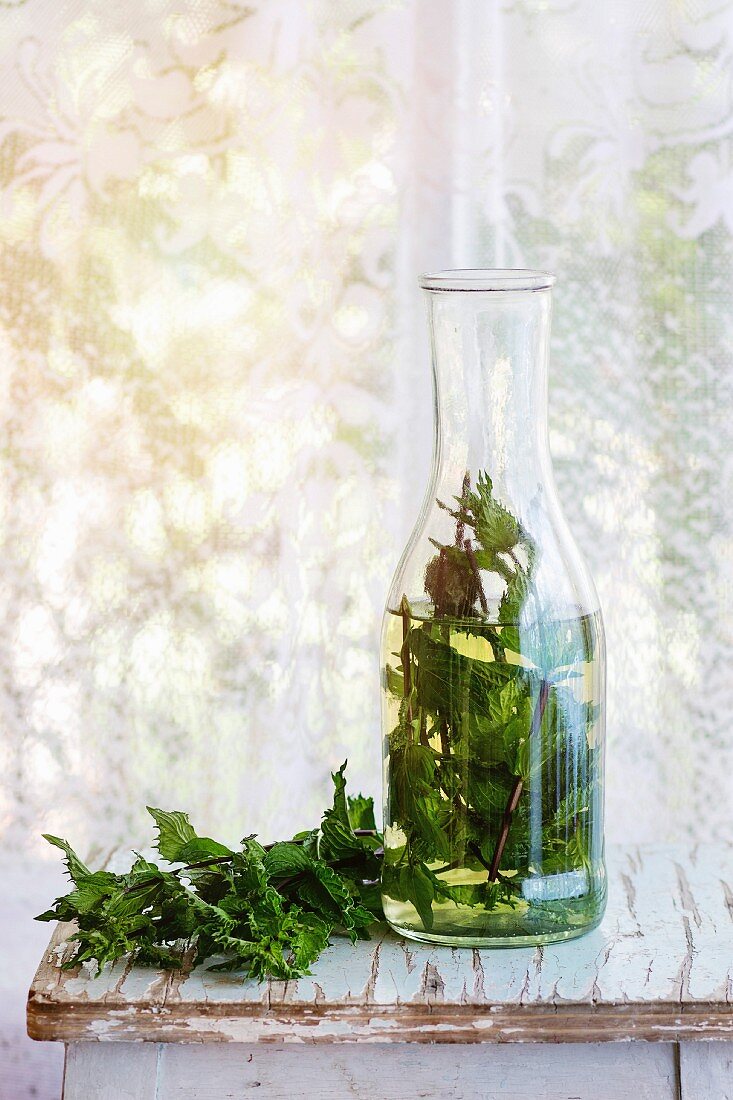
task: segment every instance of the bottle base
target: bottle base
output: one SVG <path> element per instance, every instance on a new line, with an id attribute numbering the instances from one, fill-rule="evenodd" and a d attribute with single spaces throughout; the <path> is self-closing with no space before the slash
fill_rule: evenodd
<path id="1" fill-rule="evenodd" d="M 414 941 L 451 947 L 481 949 L 534 947 L 573 940 L 585 935 L 600 925 L 602 916 L 587 925 L 561 930 L 556 930 L 531 934 L 520 934 L 508 936 L 465 935 L 450 935 L 417 931 L 413 929 L 399 926 L 391 921 L 387 922 L 392 930 L 401 937 Z"/>

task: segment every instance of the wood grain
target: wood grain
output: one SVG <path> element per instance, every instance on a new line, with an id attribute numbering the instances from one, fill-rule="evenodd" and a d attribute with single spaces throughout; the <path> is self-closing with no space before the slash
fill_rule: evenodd
<path id="1" fill-rule="evenodd" d="M 95 977 L 88 965 L 64 973 L 58 970 L 69 928 L 58 928 L 36 976 L 27 1003 L 29 1033 L 37 1039 L 245 1043 L 436 1042 L 591 1042 L 628 1039 L 671 1040 L 733 1037 L 733 847 L 686 850 L 653 847 L 612 851 L 609 860 L 609 910 L 601 928 L 576 941 L 539 948 L 472 951 L 409 943 L 383 928 L 373 941 L 353 947 L 341 939 L 315 965 L 313 975 L 294 983 L 271 982 L 260 986 L 238 975 L 198 969 L 190 974 L 164 974 L 119 963 Z"/>
<path id="2" fill-rule="evenodd" d="M 64 1100 L 151 1100 L 237 1100 L 255 1095 L 272 1100 L 292 1100 L 295 1096 L 328 1100 L 416 1100 L 428 1097 L 432 1100 L 526 1100 L 527 1096 L 553 1100 L 678 1100 L 675 1050 L 672 1044 L 635 1045 L 633 1058 L 624 1045 L 600 1044 L 575 1047 L 547 1046 L 442 1047 L 387 1044 L 348 1047 L 238 1046 L 215 1047 L 198 1045 L 96 1044 L 83 1043 L 73 1050 L 74 1080 L 68 1081 Z M 143 1060 L 147 1072 L 130 1072 Z M 95 1060 L 101 1050 L 106 1054 L 100 1067 Z M 157 1079 L 153 1061 L 157 1050 Z M 140 1093 L 128 1091 L 133 1083 Z M 714 1092 L 706 1100 L 719 1100 Z"/>
<path id="3" fill-rule="evenodd" d="M 157 1088 L 158 1049 L 155 1045 L 137 1044 L 133 1049 L 96 1044 L 80 1043 L 67 1047 L 62 1100 L 160 1100 Z"/>
<path id="4" fill-rule="evenodd" d="M 733 1042 L 716 1042 L 703 1044 L 681 1043 L 679 1056 L 680 1094 L 683 1100 L 733 1100 Z"/>

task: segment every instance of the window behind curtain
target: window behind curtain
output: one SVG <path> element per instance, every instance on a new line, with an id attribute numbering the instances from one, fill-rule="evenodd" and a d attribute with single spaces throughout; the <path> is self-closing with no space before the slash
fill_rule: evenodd
<path id="1" fill-rule="evenodd" d="M 705 838 L 725 828 L 731 792 L 731 481 L 733 205 L 733 4 L 519 0 L 513 3 L 256 3 L 216 0 L 52 3 L 22 0 L 0 11 L 0 375 L 2 379 L 2 683 L 0 822 L 9 843 L 38 847 L 40 830 L 69 833 L 79 844 L 145 835 L 144 802 L 185 807 L 207 832 L 275 831 L 309 825 L 327 788 L 327 772 L 347 755 L 357 786 L 379 786 L 376 637 L 383 593 L 421 500 L 429 461 L 431 398 L 416 271 L 430 267 L 512 265 L 550 268 L 558 273 L 551 382 L 552 445 L 561 498 L 596 579 L 606 615 L 609 651 L 609 835 L 626 839 Z"/>

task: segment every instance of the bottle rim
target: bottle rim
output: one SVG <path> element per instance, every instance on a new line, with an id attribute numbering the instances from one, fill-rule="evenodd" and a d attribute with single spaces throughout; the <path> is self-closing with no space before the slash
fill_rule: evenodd
<path id="1" fill-rule="evenodd" d="M 419 278 L 420 288 L 430 291 L 498 292 L 535 291 L 550 289 L 556 281 L 555 275 L 544 271 L 529 269 L 485 269 L 484 268 L 445 270 L 422 274 Z"/>

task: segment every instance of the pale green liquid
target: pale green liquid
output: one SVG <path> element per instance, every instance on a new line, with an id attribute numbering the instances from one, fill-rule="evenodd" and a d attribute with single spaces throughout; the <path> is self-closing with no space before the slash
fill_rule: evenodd
<path id="1" fill-rule="evenodd" d="M 501 715 L 475 721 L 483 703 L 475 685 L 459 687 L 460 676 L 439 680 L 437 698 L 447 697 L 447 720 L 411 704 L 412 726 L 399 728 L 401 700 L 393 685 L 384 689 L 385 728 L 393 732 L 385 742 L 385 856 L 382 883 L 384 912 L 393 929 L 410 938 L 463 946 L 520 946 L 573 938 L 597 926 L 604 912 L 606 892 L 602 826 L 603 784 L 602 642 L 595 615 L 564 619 L 539 628 L 545 648 L 538 651 L 537 633 L 519 631 L 504 649 L 494 643 L 512 628 L 473 620 L 431 620 L 427 610 L 416 604 L 409 624 L 458 654 L 471 660 L 473 669 L 501 664 L 505 682 L 516 676 L 525 686 L 526 701 L 509 734 Z M 414 850 L 426 843 L 419 792 L 426 776 L 405 774 L 404 745 L 411 737 L 436 764 L 429 782 L 429 820 L 440 822 L 437 853 L 428 844 L 421 856 L 425 864 L 453 893 L 453 897 L 434 896 L 427 922 L 399 885 L 411 852 L 409 836 L 416 837 Z M 522 786 L 510 818 L 493 891 L 487 891 L 491 865 L 505 825 L 507 805 L 521 768 L 507 765 L 506 742 L 526 741 Z M 389 616 L 384 661 L 401 671 L 399 655 L 408 628 L 399 616 Z M 536 712 L 541 690 L 548 692 L 539 722 Z M 411 660 L 412 683 L 420 676 L 420 660 Z M 524 668 L 534 676 L 530 691 Z M 547 654 L 562 661 L 551 667 Z M 555 642 L 570 639 L 565 650 Z"/>

